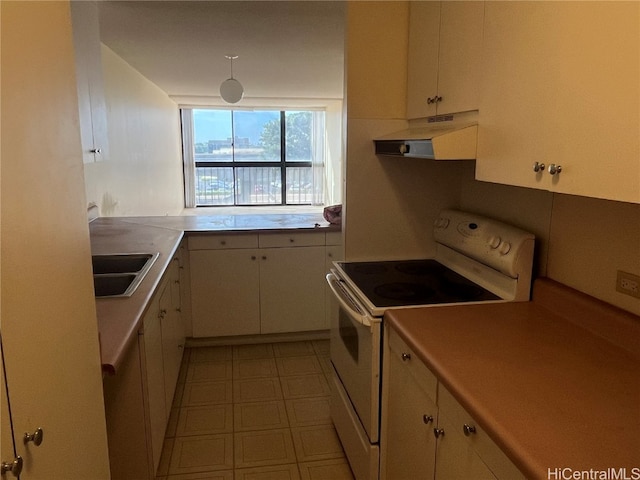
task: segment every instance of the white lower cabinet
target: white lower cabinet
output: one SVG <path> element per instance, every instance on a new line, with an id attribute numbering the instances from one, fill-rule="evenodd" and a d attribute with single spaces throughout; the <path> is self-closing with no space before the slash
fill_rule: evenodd
<path id="1" fill-rule="evenodd" d="M 149 462 L 155 472 L 159 464 L 167 418 L 167 413 L 163 359 L 162 326 L 160 320 L 160 305 L 155 302 L 144 316 L 143 332 L 139 337 L 141 344 L 141 358 L 143 397 L 145 405 L 145 414 L 148 424 L 147 438 L 148 442 L 147 454 L 149 458 Z"/>
<path id="2" fill-rule="evenodd" d="M 196 235 L 189 237 L 191 308 L 193 338 L 328 330 L 324 278 L 326 267 L 327 248 L 324 231 L 304 233 L 278 233 L 223 235 Z"/>
<path id="3" fill-rule="evenodd" d="M 138 341 L 133 344 L 115 375 L 104 378 L 103 382 L 109 449 L 111 476 L 112 480 L 154 479 L 159 464 L 166 429 L 177 383 L 182 357 L 185 337 L 179 302 L 180 294 L 174 290 L 179 275 L 177 262 L 172 262 L 145 313 L 142 327 L 138 333 Z"/>
<path id="4" fill-rule="evenodd" d="M 190 251 L 191 295 L 193 337 L 207 337 L 256 334 L 260 333 L 259 261 L 257 249 L 230 249 L 228 250 L 202 250 Z"/>
<path id="5" fill-rule="evenodd" d="M 420 376 L 422 369 L 426 370 L 409 349 L 404 347 L 398 337 L 394 335 L 389 340 L 390 345 L 384 355 L 383 380 L 384 389 L 382 410 L 381 467 L 381 478 L 394 479 L 430 479 L 434 477 L 436 454 L 436 439 L 432 431 L 438 420 L 438 409 L 436 403 L 437 380 L 431 375 Z"/>
<path id="6" fill-rule="evenodd" d="M 385 327 L 384 350 L 381 449 L 381 479 L 392 480 L 402 478 L 449 480 L 469 479 L 480 480 L 493 480 L 497 479 L 516 480 L 525 478 L 515 466 L 475 422 L 403 341 L 392 328 Z"/>
<path id="7" fill-rule="evenodd" d="M 312 246 L 310 247 L 276 248 L 262 249 L 260 257 L 260 285 L 261 333 L 276 333 L 321 330 L 326 329 L 325 320 L 324 274 L 325 270 L 325 246 Z"/>
<path id="8" fill-rule="evenodd" d="M 166 284 L 159 297 L 159 317 L 161 326 L 162 342 L 162 363 L 164 370 L 166 417 L 167 422 L 169 416 L 184 352 L 185 330 L 181 312 L 180 294 L 179 289 L 180 285 L 178 263 L 174 261 L 169 267 L 167 274 Z"/>

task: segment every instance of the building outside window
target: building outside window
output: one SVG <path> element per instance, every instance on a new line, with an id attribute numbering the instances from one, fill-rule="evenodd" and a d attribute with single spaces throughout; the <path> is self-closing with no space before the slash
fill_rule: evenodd
<path id="1" fill-rule="evenodd" d="M 185 183 L 185 206 L 190 207 L 217 206 L 295 205 L 321 205 L 325 203 L 324 187 L 326 156 L 325 112 L 321 110 L 253 110 L 200 108 L 182 108 Z"/>

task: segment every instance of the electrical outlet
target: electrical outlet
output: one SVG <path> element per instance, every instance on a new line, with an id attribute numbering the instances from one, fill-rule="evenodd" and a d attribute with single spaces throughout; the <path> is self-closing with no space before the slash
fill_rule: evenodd
<path id="1" fill-rule="evenodd" d="M 616 290 L 621 293 L 639 298 L 640 298 L 640 276 L 635 275 L 630 273 L 618 270 L 617 277 Z"/>

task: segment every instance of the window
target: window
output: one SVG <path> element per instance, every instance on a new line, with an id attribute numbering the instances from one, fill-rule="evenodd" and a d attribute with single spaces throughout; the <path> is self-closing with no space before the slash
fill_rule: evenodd
<path id="1" fill-rule="evenodd" d="M 325 112 L 310 110 L 242 110 L 220 109 L 186 109 L 182 109 L 186 206 L 317 205 L 324 204 L 325 148 Z"/>

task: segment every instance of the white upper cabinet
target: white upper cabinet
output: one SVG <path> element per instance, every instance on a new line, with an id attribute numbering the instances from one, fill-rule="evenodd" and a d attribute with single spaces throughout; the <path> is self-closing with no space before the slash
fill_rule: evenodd
<path id="1" fill-rule="evenodd" d="M 407 118 L 412 119 L 444 114 L 478 110 L 478 88 L 481 57 L 484 2 L 468 1 L 454 1 L 432 2 L 414 1 L 410 3 L 407 102 Z"/>
<path id="2" fill-rule="evenodd" d="M 555 192 L 629 202 L 640 203 L 640 28 L 640 2 L 486 2 L 485 10 L 476 176 L 478 180 L 549 190 Z M 533 170 L 537 161 L 538 172 Z"/>
<path id="3" fill-rule="evenodd" d="M 76 75 L 81 136 L 84 163 L 89 163 L 106 159 L 108 151 L 107 117 L 102 68 L 98 10 L 97 2 L 75 0 L 70 3 L 72 21 L 76 68 Z"/>

